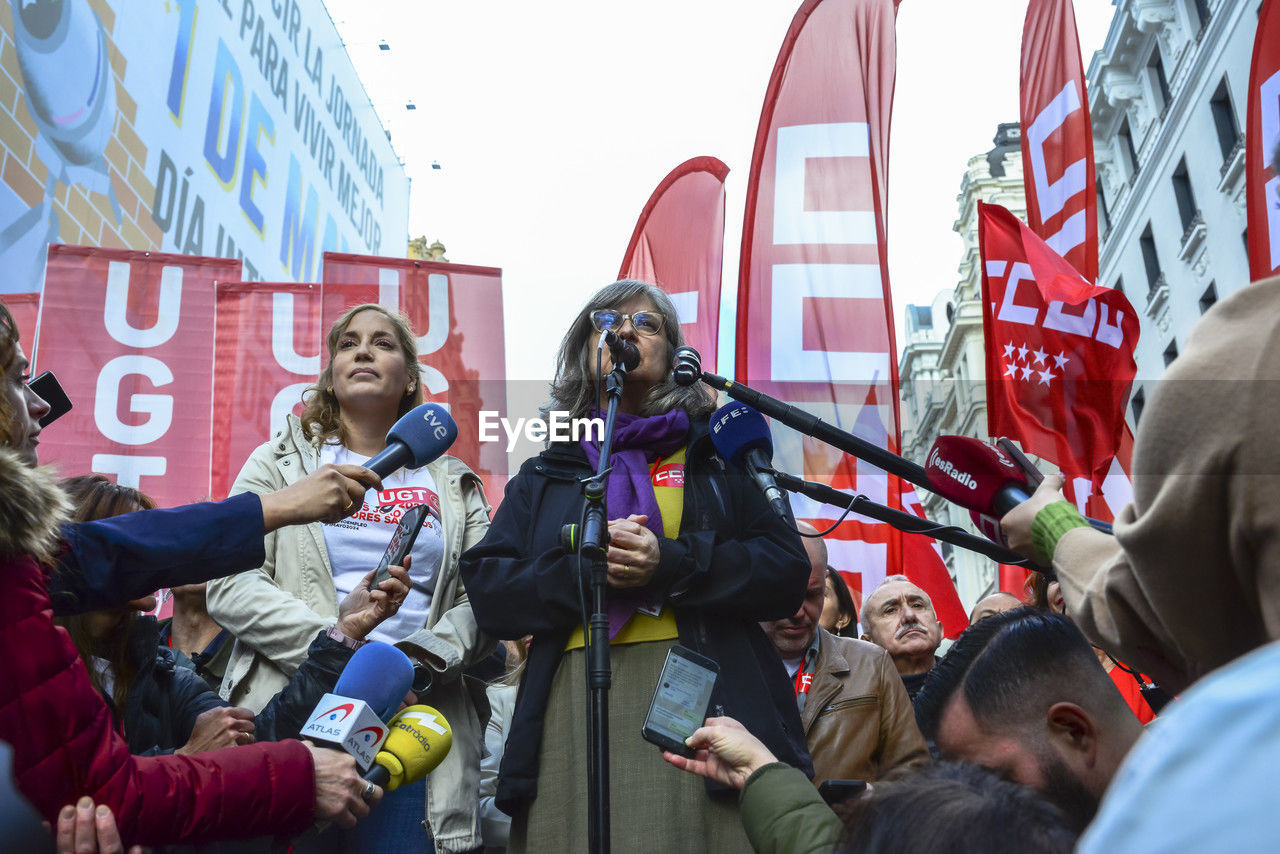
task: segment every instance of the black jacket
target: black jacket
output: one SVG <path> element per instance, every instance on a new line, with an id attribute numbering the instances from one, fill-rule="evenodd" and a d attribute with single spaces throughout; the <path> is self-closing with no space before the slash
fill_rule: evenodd
<path id="1" fill-rule="evenodd" d="M 153 617 L 141 617 L 135 621 L 129 641 L 131 655 L 137 663 L 138 669 L 121 714 L 115 709 L 131 753 L 145 755 L 172 752 L 189 741 L 197 717 L 206 710 L 231 705 L 208 687 L 196 671 L 178 665 L 175 652 L 159 645 L 160 626 Z M 262 742 L 296 738 L 322 695 L 331 691 L 353 651 L 320 632 L 308 650 L 308 657 L 288 684 L 255 718 L 255 741 Z"/>
<path id="2" fill-rule="evenodd" d="M 648 589 L 674 609 L 681 643 L 717 661 L 721 669 L 711 701 L 712 714 L 736 717 L 780 758 L 812 775 L 793 688 L 773 647 L 756 623 L 792 616 L 802 602 L 810 570 L 799 536 L 780 520 L 746 476 L 727 467 L 715 454 L 705 422 L 694 422 L 689 435 L 681 533 L 675 541 L 659 537 L 660 559 Z M 533 635 L 500 772 L 496 804 L 510 815 L 535 799 L 543 721 L 553 678 L 572 629 L 581 623 L 575 556 L 565 555 L 558 542 L 562 524 L 579 521 L 583 500 L 578 480 L 591 471 L 579 445 L 562 443 L 527 461 L 507 486 L 505 496 L 484 539 L 461 557 L 461 571 L 480 629 L 504 640 Z"/>

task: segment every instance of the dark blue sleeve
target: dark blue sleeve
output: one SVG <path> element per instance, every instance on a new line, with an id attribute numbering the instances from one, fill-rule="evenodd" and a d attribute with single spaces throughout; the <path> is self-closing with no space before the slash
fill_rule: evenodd
<path id="1" fill-rule="evenodd" d="M 171 509 L 141 511 L 92 522 L 64 524 L 62 531 L 65 543 L 50 578 L 49 590 L 55 614 L 65 615 L 115 607 L 160 589 L 206 581 L 261 566 L 265 560 L 263 519 L 260 496 L 244 492 L 220 502 L 199 503 Z"/>

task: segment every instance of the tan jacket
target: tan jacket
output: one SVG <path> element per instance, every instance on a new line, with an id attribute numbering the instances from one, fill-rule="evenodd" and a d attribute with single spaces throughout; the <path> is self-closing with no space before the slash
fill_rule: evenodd
<path id="1" fill-rule="evenodd" d="M 483 732 L 478 705 L 487 711 L 487 702 L 474 696 L 461 681 L 462 670 L 491 653 L 495 643 L 479 631 L 459 577 L 458 560 L 462 552 L 481 539 L 488 528 L 490 511 L 477 476 L 462 462 L 446 455 L 427 466 L 440 493 L 445 551 L 425 626 L 396 645 L 435 669 L 435 684 L 423 701 L 441 711 L 453 730 L 453 747 L 441 765 L 429 776 L 426 811 L 438 852 L 464 851 L 481 845 L 476 799 Z M 318 632 L 336 623 L 338 599 L 320 523 L 282 528 L 265 536 L 266 563 L 257 569 L 208 583 L 208 613 L 236 638 L 221 688 L 222 697 L 258 712 L 286 683 L 305 658 L 307 648 Z M 251 454 L 230 492 L 272 492 L 313 472 L 319 465 L 318 443 L 306 440 L 297 417 L 290 415 L 285 430 Z"/>
<path id="2" fill-rule="evenodd" d="M 858 779 L 870 781 L 882 778 L 897 766 L 922 764 L 930 761 L 927 746 L 916 724 L 912 705 L 892 660 L 881 647 L 859 640 L 836 636 L 821 628 L 816 670 L 801 717 L 815 771 L 814 785 L 829 779 Z"/>
<path id="3" fill-rule="evenodd" d="M 1133 501 L 1116 516 L 1113 538 L 1084 527 L 1066 532 L 1052 557 L 1068 612 L 1091 642 L 1178 693 L 1204 674 L 1269 641 L 1280 638 L 1280 342 L 1280 277 L 1254 282 L 1216 305 L 1194 326 L 1183 351 L 1154 388 L 1136 431 L 1133 456 Z"/>

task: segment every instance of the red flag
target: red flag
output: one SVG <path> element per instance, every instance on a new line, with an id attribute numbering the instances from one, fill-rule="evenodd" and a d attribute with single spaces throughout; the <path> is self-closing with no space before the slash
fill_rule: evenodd
<path id="1" fill-rule="evenodd" d="M 41 294 L 37 293 L 14 293 L 0 294 L 0 302 L 7 307 L 14 319 L 19 333 L 19 343 L 29 360 L 33 361 L 36 343 L 36 336 Z"/>
<path id="2" fill-rule="evenodd" d="M 201 500 L 210 494 L 211 411 L 215 281 L 239 279 L 240 261 L 60 245 L 49 246 L 36 364 L 56 373 L 76 407 L 42 436 L 41 460 L 57 463 L 64 476 L 99 472 L 147 492 L 162 506 Z"/>
<path id="3" fill-rule="evenodd" d="M 893 452 L 900 446 L 896 354 L 886 258 L 885 226 L 888 137 L 897 56 L 892 0 L 805 0 L 785 37 L 767 89 L 748 182 L 740 271 L 736 372 L 739 381 L 801 407 Z M 854 515 L 826 538 L 833 567 L 860 576 L 860 589 L 869 593 L 888 574 L 905 573 L 930 594 L 949 635 L 958 634 L 968 622 L 935 544 Z M 901 509 L 919 506 L 913 488 L 864 463 L 780 429 L 775 431 L 775 459 L 783 467 Z M 824 530 L 839 513 L 796 497 L 797 514 Z"/>
<path id="4" fill-rule="evenodd" d="M 1092 133 L 1075 17 L 1071 0 L 1030 0 L 1024 25 L 1020 77 L 1021 136 L 1027 215 L 1030 229 L 1080 272 L 1089 283 L 1098 280 L 1097 204 Z"/>
<path id="5" fill-rule="evenodd" d="M 379 303 L 405 313 L 419 336 L 418 347 L 425 400 L 447 405 L 459 428 L 458 437 L 449 451 L 481 476 L 489 503 L 498 506 L 508 474 L 506 447 L 501 441 L 480 441 L 479 424 L 482 413 L 490 413 L 493 419 L 506 417 L 506 381 L 501 269 L 437 262 L 325 253 L 322 327 L 325 331 L 348 307 L 365 302 Z"/>
<path id="6" fill-rule="evenodd" d="M 1273 160 L 1280 137 L 1280 1 L 1265 0 L 1260 10 L 1251 66 L 1247 106 L 1245 166 L 1246 170 L 1247 228 L 1251 279 L 1256 280 L 1280 273 L 1280 164 Z"/>
<path id="7" fill-rule="evenodd" d="M 1114 459 L 1125 442 L 1124 410 L 1136 368 L 1133 355 L 1139 334 L 1138 318 L 1122 291 L 1092 285 L 1003 207 L 979 203 L 979 239 L 983 268 L 983 299 L 989 434 L 1017 439 L 1028 451 L 1061 465 L 1072 487 L 1075 477 L 1090 483 L 1112 472 Z M 1085 505 L 1077 492 L 1076 504 Z"/>
<path id="8" fill-rule="evenodd" d="M 717 158 L 704 156 L 687 160 L 669 173 L 657 187 L 642 211 L 626 251 L 619 276 L 658 284 L 671 298 L 676 306 L 686 342 L 699 351 L 704 369 L 715 371 L 721 285 L 725 207 L 724 180 L 729 168 Z"/>
<path id="9" fill-rule="evenodd" d="M 213 362 L 214 378 L 214 441 L 212 449 L 212 493 L 215 498 L 225 497 L 249 454 L 284 426 L 286 413 L 300 414 L 302 391 L 316 380 L 321 368 L 320 286 L 305 284 L 232 283 L 220 283 L 217 289 L 216 339 Z"/>

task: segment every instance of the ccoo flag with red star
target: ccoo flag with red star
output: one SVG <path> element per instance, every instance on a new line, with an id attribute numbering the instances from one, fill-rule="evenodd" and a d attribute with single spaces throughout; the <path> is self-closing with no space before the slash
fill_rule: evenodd
<path id="1" fill-rule="evenodd" d="M 1092 285 L 1009 211 L 999 206 L 979 203 L 979 238 L 983 269 L 983 301 L 989 434 L 1017 439 L 1030 452 L 1054 462 L 1070 474 L 1104 473 L 1120 448 L 1125 427 L 1124 412 L 1136 367 L 1133 354 L 1140 332 L 1138 317 L 1122 291 Z"/>

